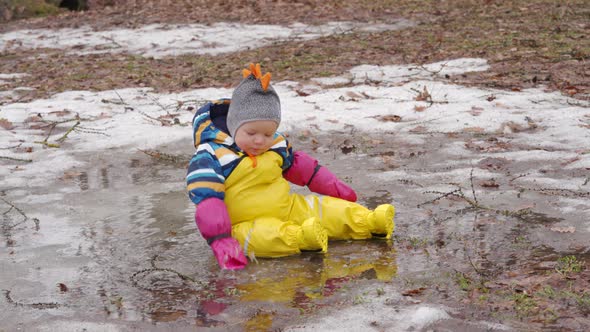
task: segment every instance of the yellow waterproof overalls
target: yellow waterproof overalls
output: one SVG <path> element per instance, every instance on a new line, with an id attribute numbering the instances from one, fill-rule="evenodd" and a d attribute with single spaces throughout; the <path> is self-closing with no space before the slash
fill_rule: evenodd
<path id="1" fill-rule="evenodd" d="M 380 233 L 389 239 L 393 231 L 393 207 L 388 205 L 390 211 L 379 218 L 386 219 L 380 232 L 376 225 L 379 221 L 375 213 L 359 204 L 328 196 L 302 195 L 290 192 L 290 185 L 282 176 L 282 157 L 274 151 L 268 151 L 253 158 L 243 158 L 225 181 L 225 199 L 232 225 L 232 236 L 240 242 L 246 255 L 250 257 L 279 257 L 297 254 L 304 250 L 320 250 L 325 253 L 327 249 L 326 232 L 328 238 L 337 240 L 348 239 L 367 239 L 372 237 L 373 233 Z M 310 237 L 315 237 L 318 241 L 311 245 Z"/>

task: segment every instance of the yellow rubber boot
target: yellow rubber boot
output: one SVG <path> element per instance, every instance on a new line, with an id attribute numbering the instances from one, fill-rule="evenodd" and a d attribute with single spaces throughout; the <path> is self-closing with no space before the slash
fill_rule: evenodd
<path id="1" fill-rule="evenodd" d="M 394 206 L 390 204 L 384 204 L 378 206 L 374 211 L 370 212 L 367 218 L 368 223 L 371 228 L 371 232 L 374 237 L 378 237 L 388 239 L 390 239 L 394 230 L 395 226 L 394 222 L 395 210 Z"/>
<path id="2" fill-rule="evenodd" d="M 327 232 L 321 224 L 318 218 L 313 217 L 304 221 L 301 226 L 301 229 L 298 235 L 298 243 L 300 251 L 320 251 L 323 253 L 327 253 L 328 240 L 328 236 Z"/>

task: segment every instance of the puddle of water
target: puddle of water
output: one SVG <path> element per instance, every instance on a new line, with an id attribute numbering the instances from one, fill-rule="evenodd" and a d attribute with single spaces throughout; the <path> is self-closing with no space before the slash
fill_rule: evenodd
<path id="1" fill-rule="evenodd" d="M 350 241 L 332 242 L 327 255 L 310 253 L 279 259 L 260 259 L 239 272 L 219 270 L 209 248 L 199 235 L 193 220 L 194 209 L 184 191 L 185 168 L 155 160 L 142 153 L 103 153 L 92 159 L 91 168 L 70 170 L 52 190 L 44 189 L 34 196 L 23 190 L 5 193 L 28 216 L 27 220 L 14 209 L 3 215 L 0 287 L 9 292 L 11 300 L 2 302 L 6 308 L 0 317 L 7 328 L 37 328 L 41 326 L 70 326 L 93 329 L 93 322 L 108 320 L 114 323 L 109 328 L 125 330 L 145 324 L 170 324 L 179 330 L 198 327 L 226 330 L 261 330 L 284 329 L 332 308 L 350 308 L 356 301 L 375 305 L 385 298 L 394 301 L 379 308 L 391 314 L 392 303 L 410 316 L 413 298 L 399 294 L 424 287 L 431 301 L 460 301 L 461 294 L 455 292 L 454 273 L 476 270 L 481 276 L 490 277 L 531 265 L 531 261 L 554 260 L 572 245 L 585 245 L 587 236 L 579 216 L 555 213 L 561 197 L 519 188 L 508 180 L 530 171 L 534 164 L 509 160 L 493 171 L 501 186 L 499 190 L 478 185 L 491 174 L 477 168 L 481 156 L 450 157 L 442 146 L 457 145 L 460 137 L 417 144 L 392 136 L 384 139 L 399 146 L 394 154 L 389 146 L 367 148 L 359 145 L 354 153 L 340 154 L 318 150 L 322 162 L 357 188 L 360 202 L 370 207 L 392 202 L 396 207 L 396 233 L 393 241 Z M 440 328 L 457 327 L 485 331 L 481 324 L 474 328 L 467 319 L 450 310 L 442 310 L 452 316 Z M 550 232 L 549 227 L 570 223 L 576 230 L 575 234 Z M 527 208 L 532 212 L 521 218 L 501 211 L 518 211 Z M 163 151 L 181 151 L 189 149 L 179 144 L 162 147 Z M 39 309 L 36 303 L 58 303 L 59 307 Z M 384 161 L 389 172 L 359 172 L 359 169 L 371 170 L 382 169 Z M 545 175 L 559 178 L 564 174 L 553 172 Z M 550 255 L 535 249 L 545 245 Z M 390 321 L 387 326 L 406 327 Z M 571 241 L 566 245 L 562 244 L 564 236 Z M 359 155 L 360 151 L 370 151 L 369 155 Z M 530 203 L 544 201 L 544 206 Z M 502 330 L 497 325 L 490 330 Z"/>

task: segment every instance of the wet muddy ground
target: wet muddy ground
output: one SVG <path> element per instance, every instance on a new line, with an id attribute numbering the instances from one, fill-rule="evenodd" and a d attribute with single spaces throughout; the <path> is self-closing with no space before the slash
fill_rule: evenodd
<path id="1" fill-rule="evenodd" d="M 354 186 L 361 202 L 370 207 L 393 201 L 397 209 L 395 237 L 390 241 L 333 242 L 327 255 L 312 254 L 254 262 L 241 272 L 220 271 L 204 240 L 199 235 L 193 220 L 194 209 L 184 191 L 185 165 L 193 151 L 190 140 L 162 146 L 152 154 L 120 147 L 75 155 L 92 167 L 69 169 L 62 176 L 23 188 L 0 188 L 0 331 L 231 331 L 347 329 L 384 331 L 423 330 L 450 331 L 585 331 L 590 329 L 590 241 L 590 169 L 573 167 L 572 149 L 560 148 L 559 136 L 549 143 L 526 139 L 529 128 L 504 128 L 505 134 L 485 134 L 476 130 L 448 134 L 423 130 L 395 133 L 340 132 L 319 134 L 296 129 L 289 134 L 295 147 L 308 150 Z M 543 84 L 583 101 L 588 100 L 588 7 L 585 1 L 443 1 L 424 5 L 424 1 L 354 1 L 310 1 L 300 2 L 264 1 L 251 5 L 251 1 L 193 3 L 160 1 L 115 1 L 126 5 L 5 24 L 0 29 L 76 27 L 87 24 L 97 28 L 134 27 L 152 23 L 208 23 L 231 20 L 246 23 L 322 23 L 337 20 L 389 22 L 400 17 L 418 22 L 417 26 L 399 31 L 326 37 L 305 43 L 289 42 L 220 56 L 172 57 L 162 60 L 125 56 L 77 57 L 55 49 L 48 57 L 29 50 L 4 51 L 0 65 L 3 73 L 26 73 L 30 76 L 2 83 L 6 91 L 23 88 L 12 102 L 30 100 L 72 90 L 101 90 L 148 86 L 160 91 L 177 91 L 191 88 L 230 86 L 246 59 L 264 59 L 265 67 L 282 80 L 304 81 L 314 77 L 339 75 L 360 64 L 420 64 L 469 56 L 486 57 L 493 68 L 451 78 L 457 83 L 518 91 Z M 0 159 L 0 166 L 19 172 L 19 160 Z M 429 325 L 427 317 L 446 318 Z"/>
<path id="2" fill-rule="evenodd" d="M 163 158 L 163 154 L 113 149 L 76 156 L 94 166 L 70 170 L 56 181 L 57 187 L 41 184 L 32 191 L 14 190 L 1 192 L 0 208 L 2 212 L 0 287 L 4 293 L 0 301 L 2 328 L 8 331 L 55 330 L 97 331 L 112 330 L 192 330 L 196 327 L 217 330 L 311 330 L 331 324 L 321 320 L 347 310 L 370 309 L 357 324 L 373 330 L 420 330 L 425 329 L 463 331 L 525 330 L 583 330 L 590 325 L 589 263 L 588 232 L 590 186 L 587 169 L 566 169 L 562 162 L 509 157 L 524 151 L 544 151 L 541 147 L 510 144 L 510 135 L 418 133 L 407 135 L 385 133 L 378 136 L 360 132 L 316 134 L 294 130 L 290 135 L 293 146 L 310 151 L 357 190 L 360 202 L 370 207 L 391 201 L 397 208 L 395 237 L 390 241 L 356 241 L 332 242 L 326 255 L 310 253 L 282 259 L 259 259 L 240 272 L 221 271 L 193 223 L 193 208 L 184 191 L 185 165 L 194 148 L 188 140 L 162 146 L 157 150 L 177 158 Z M 443 309 L 450 316 L 429 326 L 398 321 L 404 312 L 426 305 Z"/>

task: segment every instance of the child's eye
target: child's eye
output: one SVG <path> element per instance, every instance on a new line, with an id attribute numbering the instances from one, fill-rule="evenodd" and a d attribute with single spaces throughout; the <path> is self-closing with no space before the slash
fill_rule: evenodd
<path id="1" fill-rule="evenodd" d="M 265 134 L 266 137 L 269 138 L 273 136 L 272 134 Z"/>

